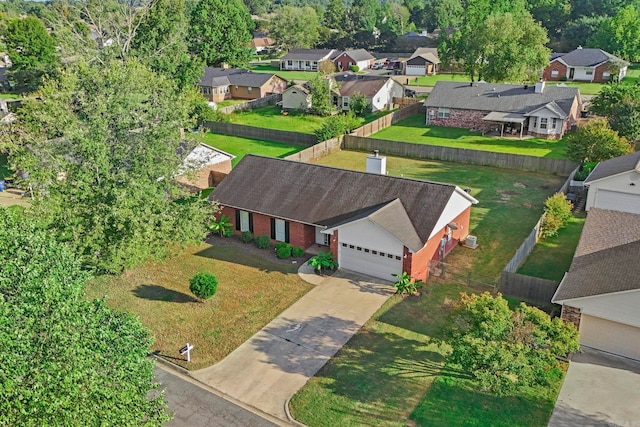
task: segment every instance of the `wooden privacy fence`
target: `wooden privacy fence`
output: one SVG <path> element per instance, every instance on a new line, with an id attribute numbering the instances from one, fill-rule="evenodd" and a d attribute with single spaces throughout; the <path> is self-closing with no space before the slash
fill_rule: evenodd
<path id="1" fill-rule="evenodd" d="M 551 299 L 559 286 L 559 282 L 503 271 L 500 278 L 498 289 L 503 295 L 520 299 L 533 303 L 544 304 L 551 304 Z"/>
<path id="2" fill-rule="evenodd" d="M 411 116 L 426 111 L 421 101 L 417 103 L 413 103 L 392 113 L 383 116 L 352 131 L 351 134 L 363 137 L 369 136 Z M 394 98 L 395 103 L 396 98 Z"/>
<path id="3" fill-rule="evenodd" d="M 302 162 L 309 162 L 328 155 L 341 149 L 341 147 L 343 136 L 321 142 L 294 154 L 285 157 L 286 160 L 292 160 Z"/>
<path id="4" fill-rule="evenodd" d="M 354 135 L 345 135 L 344 148 L 348 150 L 367 151 L 379 150 L 383 154 L 421 159 L 427 159 L 467 163 L 511 169 L 548 172 L 559 175 L 567 175 L 578 165 L 570 160 L 545 158 L 514 154 L 490 152 L 486 151 L 419 144 L 363 137 Z"/>
<path id="5" fill-rule="evenodd" d="M 266 106 L 278 102 L 282 100 L 282 94 L 273 94 L 265 97 L 252 100 L 219 108 L 219 111 L 225 114 L 230 114 L 237 110 L 253 109 Z"/>
<path id="6" fill-rule="evenodd" d="M 544 213 L 538 221 L 528 236 L 519 247 L 516 252 L 503 271 L 513 273 L 515 273 L 524 262 L 535 246 L 539 239 L 541 225 L 544 217 Z"/>
<path id="7" fill-rule="evenodd" d="M 205 122 L 204 126 L 212 132 L 215 133 L 254 139 L 280 142 L 297 144 L 309 146 L 316 144 L 317 140 L 316 136 L 312 134 L 263 128 L 224 122 Z"/>

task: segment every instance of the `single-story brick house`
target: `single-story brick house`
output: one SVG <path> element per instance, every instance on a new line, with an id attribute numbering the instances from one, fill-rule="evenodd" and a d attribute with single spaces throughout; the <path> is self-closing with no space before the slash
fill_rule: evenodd
<path id="1" fill-rule="evenodd" d="M 318 71 L 319 64 L 324 61 L 332 61 L 339 55 L 341 51 L 333 49 L 290 49 L 287 54 L 280 58 L 280 70 L 309 71 Z"/>
<path id="2" fill-rule="evenodd" d="M 266 96 L 283 92 L 287 87 L 288 81 L 274 74 L 262 73 L 255 73 L 248 70 L 232 68 L 224 68 L 206 67 L 203 75 L 198 84 L 201 92 L 209 101 L 220 102 L 226 99 L 248 99 L 246 100 L 258 99 Z"/>
<path id="3" fill-rule="evenodd" d="M 439 70 L 440 62 L 437 48 L 421 47 L 416 49 L 409 59 L 403 62 L 403 74 L 413 76 L 420 76 L 435 75 Z"/>
<path id="4" fill-rule="evenodd" d="M 235 156 L 215 148 L 203 143 L 198 143 L 184 158 L 183 163 L 176 178 L 177 181 L 196 191 L 215 186 L 228 174 L 231 172 L 232 167 L 231 163 Z M 186 150 L 186 144 L 181 144 L 181 150 Z"/>
<path id="5" fill-rule="evenodd" d="M 611 54 L 600 49 L 586 48 L 579 47 L 568 53 L 552 53 L 550 63 L 543 71 L 542 79 L 550 81 L 556 81 L 560 80 L 594 82 L 605 83 L 611 81 L 612 76 L 616 77 L 618 82 L 626 76 L 627 68 L 629 63 Z"/>
<path id="6" fill-rule="evenodd" d="M 593 208 L 613 210 L 640 214 L 640 152 L 635 152 L 630 154 L 607 160 L 599 163 L 588 176 L 584 183 L 588 190 L 586 205 L 585 209 L 588 211 Z"/>
<path id="7" fill-rule="evenodd" d="M 465 83 L 438 81 L 424 104 L 426 108 L 426 124 L 431 125 L 465 128 L 499 136 L 509 135 L 520 136 L 529 135 L 545 138 L 560 138 L 577 120 L 581 107 L 581 97 L 578 89 L 559 85 L 546 85 L 544 80 L 533 85 L 521 85 L 490 83 L 483 82 Z"/>
<path id="8" fill-rule="evenodd" d="M 342 268 L 393 281 L 392 274 L 407 272 L 416 279 L 427 280 L 430 261 L 443 258 L 457 243 L 468 235 L 471 206 L 478 201 L 455 185 L 395 177 L 380 173 L 361 172 L 248 154 L 216 188 L 210 197 L 222 206 L 221 214 L 231 218 L 236 232 L 249 231 L 256 235 L 269 235 L 273 241 L 284 241 L 305 249 L 317 244 L 332 252 Z M 375 155 L 373 161 L 384 159 Z"/>
<path id="9" fill-rule="evenodd" d="M 333 61 L 337 70 L 349 70 L 350 67 L 354 65 L 358 66 L 359 70 L 369 69 L 375 61 L 375 57 L 366 50 L 364 49 L 357 49 L 355 50 L 349 50 L 341 52 Z"/>
<path id="10" fill-rule="evenodd" d="M 636 214 L 593 208 L 589 212 L 569 270 L 565 275 L 551 301 L 562 305 L 562 317 L 565 321 L 573 323 L 579 329 L 581 345 L 633 359 L 640 360 L 640 272 L 640 215 Z"/>

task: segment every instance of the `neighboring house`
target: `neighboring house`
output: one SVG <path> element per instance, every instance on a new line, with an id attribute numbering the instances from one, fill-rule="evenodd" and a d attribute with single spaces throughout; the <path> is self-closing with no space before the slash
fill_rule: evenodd
<path id="1" fill-rule="evenodd" d="M 336 106 L 344 111 L 348 111 L 351 97 L 358 93 L 366 97 L 373 112 L 393 109 L 393 98 L 402 98 L 404 95 L 404 86 L 393 79 L 389 77 L 371 76 L 367 76 L 345 73 L 334 77 L 339 86 L 339 95 L 336 100 Z"/>
<path id="2" fill-rule="evenodd" d="M 585 208 L 588 211 L 593 208 L 605 209 L 640 214 L 640 151 L 634 153 L 604 161 L 599 163 L 585 180 L 584 185 L 589 189 Z"/>
<path id="3" fill-rule="evenodd" d="M 585 48 L 580 47 L 568 53 L 553 53 L 549 65 L 544 69 L 542 77 L 546 80 L 559 80 L 580 81 L 605 83 L 610 81 L 612 76 L 616 76 L 618 81 L 622 80 L 625 76 L 629 63 L 611 54 L 600 49 Z"/>
<path id="4" fill-rule="evenodd" d="M 297 84 L 286 89 L 282 94 L 281 106 L 283 110 L 292 110 L 296 109 L 307 110 L 311 108 L 311 95 L 309 89 L 302 85 Z"/>
<path id="5" fill-rule="evenodd" d="M 426 123 L 430 125 L 447 126 L 471 129 L 502 136 L 506 134 L 523 136 L 528 135 L 545 138 L 559 138 L 576 122 L 581 106 L 580 90 L 560 85 L 546 86 L 544 80 L 533 85 L 517 85 L 480 82 L 476 83 L 463 83 L 438 81 L 424 104 L 427 109 Z"/>
<path id="6" fill-rule="evenodd" d="M 340 53 L 333 61 L 336 66 L 336 69 L 340 71 L 345 70 L 349 70 L 351 66 L 357 66 L 359 70 L 370 69 L 376 58 L 364 49 L 358 49 L 356 50 L 350 50 Z"/>
<path id="7" fill-rule="evenodd" d="M 468 235 L 471 205 L 477 203 L 475 199 L 455 185 L 388 176 L 384 170 L 385 158 L 373 155 L 368 158 L 380 173 L 360 172 L 280 159 L 251 155 L 246 155 L 216 188 L 210 197 L 222 206 L 221 213 L 231 218 L 236 232 L 251 231 L 255 236 L 268 235 L 274 241 L 283 241 L 305 249 L 317 244 L 332 252 L 341 268 L 393 281 L 392 275 L 405 271 L 416 279 L 427 280 L 430 261 L 441 259 Z"/>
<path id="8" fill-rule="evenodd" d="M 201 190 L 207 188 L 216 186 L 226 175 L 230 173 L 232 168 L 231 161 L 236 157 L 203 143 L 200 143 L 189 152 L 184 159 L 176 180 L 186 185 L 195 190 Z M 182 151 L 187 147 L 181 144 Z"/>
<path id="9" fill-rule="evenodd" d="M 437 48 L 422 47 L 416 49 L 410 58 L 403 62 L 403 75 L 419 76 L 434 75 L 439 71 L 440 63 Z"/>
<path id="10" fill-rule="evenodd" d="M 284 79 L 274 74 L 262 73 L 255 73 L 243 69 L 206 67 L 203 75 L 198 84 L 202 93 L 209 101 L 218 102 L 228 99 L 258 99 L 266 96 L 283 92 L 287 87 L 287 81 Z"/>
<path id="11" fill-rule="evenodd" d="M 570 269 L 565 275 L 551 301 L 562 305 L 562 319 L 575 325 L 579 329 L 581 345 L 633 359 L 640 360 L 640 268 L 640 215 L 594 208 L 588 214 Z"/>
<path id="12" fill-rule="evenodd" d="M 266 36 L 262 35 L 254 35 L 254 36 L 250 44 L 251 49 L 257 54 L 269 49 L 276 44 L 275 43 L 274 40 Z"/>
<path id="13" fill-rule="evenodd" d="M 320 63 L 324 61 L 333 61 L 341 51 L 333 49 L 292 49 L 280 59 L 280 70 L 311 71 L 317 71 Z"/>

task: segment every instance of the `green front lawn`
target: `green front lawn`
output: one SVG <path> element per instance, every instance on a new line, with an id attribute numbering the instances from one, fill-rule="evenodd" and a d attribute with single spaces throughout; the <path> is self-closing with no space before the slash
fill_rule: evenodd
<path id="1" fill-rule="evenodd" d="M 21 99 L 22 97 L 22 95 L 13 93 L 0 93 L 0 99 Z"/>
<path id="2" fill-rule="evenodd" d="M 249 70 L 260 73 L 272 73 L 277 75 L 286 80 L 297 80 L 306 81 L 310 80 L 317 74 L 316 72 L 302 71 L 283 71 L 276 67 L 271 67 L 270 64 L 261 64 L 257 65 L 253 65 L 249 67 Z"/>
<path id="3" fill-rule="evenodd" d="M 420 86 L 435 86 L 436 82 L 440 81 L 457 82 L 470 82 L 470 78 L 464 74 L 437 74 L 430 76 L 422 76 L 418 77 L 412 76 L 404 76 L 396 77 L 402 84 L 406 84 L 406 79 L 409 79 L 409 85 Z"/>
<path id="4" fill-rule="evenodd" d="M 143 266 L 126 272 L 119 276 L 101 276 L 90 281 L 87 286 L 87 295 L 91 298 L 107 297 L 107 304 L 138 316 L 155 338 L 152 349 L 172 362 L 194 370 L 209 366 L 221 360 L 309 290 L 312 286 L 298 278 L 297 265 L 272 261 L 266 255 L 274 258 L 272 251 L 264 250 L 263 254 L 247 251 L 243 243 L 231 244 L 228 239 L 216 238 L 213 243 L 188 247 L 178 255 L 161 262 L 150 262 Z M 203 303 L 194 299 L 189 289 L 189 279 L 198 272 L 210 272 L 216 275 L 219 282 L 216 296 Z M 195 346 L 189 365 L 177 352 L 187 341 Z"/>
<path id="5" fill-rule="evenodd" d="M 230 99 L 219 102 L 216 103 L 217 108 L 221 108 L 229 106 L 246 102 L 251 101 L 249 100 L 233 99 Z"/>
<path id="6" fill-rule="evenodd" d="M 552 158 L 565 158 L 566 144 L 565 140 L 549 140 L 538 138 L 529 138 L 523 139 L 482 136 L 479 132 L 474 132 L 467 129 L 425 125 L 425 114 L 419 114 L 410 117 L 391 126 L 371 136 L 372 138 L 376 138 L 395 141 L 469 149 Z"/>
<path id="7" fill-rule="evenodd" d="M 232 161 L 232 166 L 234 166 L 247 154 L 254 154 L 272 157 L 282 158 L 300 151 L 306 148 L 305 146 L 271 141 L 258 140 L 206 132 L 197 134 L 195 138 L 211 146 L 236 156 Z"/>
<path id="8" fill-rule="evenodd" d="M 557 281 L 559 282 L 567 271 L 568 271 L 584 225 L 585 217 L 572 217 L 567 225 L 559 231 L 557 236 L 538 242 L 525 262 L 517 272 L 521 274 Z"/>

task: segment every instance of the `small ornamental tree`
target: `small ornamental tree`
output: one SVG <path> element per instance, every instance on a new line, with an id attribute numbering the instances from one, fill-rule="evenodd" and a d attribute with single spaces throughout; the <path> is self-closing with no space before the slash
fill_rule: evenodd
<path id="1" fill-rule="evenodd" d="M 210 273 L 202 272 L 197 274 L 190 279 L 190 285 L 189 289 L 195 296 L 201 300 L 206 300 L 214 296 L 217 290 L 218 281 L 214 275 Z"/>
<path id="2" fill-rule="evenodd" d="M 225 235 L 226 230 L 231 229 L 232 225 L 230 218 L 222 214 L 218 220 L 214 219 L 209 225 L 210 231 L 221 236 Z"/>
<path id="3" fill-rule="evenodd" d="M 560 228 L 564 227 L 571 217 L 572 215 L 572 206 L 571 202 L 567 200 L 564 194 L 560 193 L 556 193 L 545 201 L 545 208 L 544 206 L 545 215 L 542 221 L 541 228 L 541 238 L 547 238 L 555 236 Z"/>
<path id="4" fill-rule="evenodd" d="M 450 333 L 449 343 L 453 349 L 449 361 L 458 365 L 473 376 L 480 386 L 497 394 L 504 395 L 532 386 L 551 386 L 562 377 L 562 366 L 558 358 L 579 349 L 578 332 L 573 324 L 567 323 L 558 318 L 551 319 L 549 315 L 538 309 L 521 303 L 514 311 L 510 309 L 507 301 L 499 294 L 495 297 L 486 292 L 480 295 L 462 293 L 460 303 L 454 312 L 454 325 Z"/>
<path id="5" fill-rule="evenodd" d="M 367 99 L 363 94 L 359 93 L 354 93 L 350 98 L 349 105 L 350 111 L 357 116 L 362 116 L 372 110 Z"/>
<path id="6" fill-rule="evenodd" d="M 628 154 L 631 150 L 631 146 L 625 138 L 619 136 L 618 132 L 610 128 L 608 124 L 605 120 L 593 120 L 581 127 L 577 131 L 566 136 L 567 144 L 567 154 L 570 158 L 579 162 L 597 162 L 606 160 Z"/>

